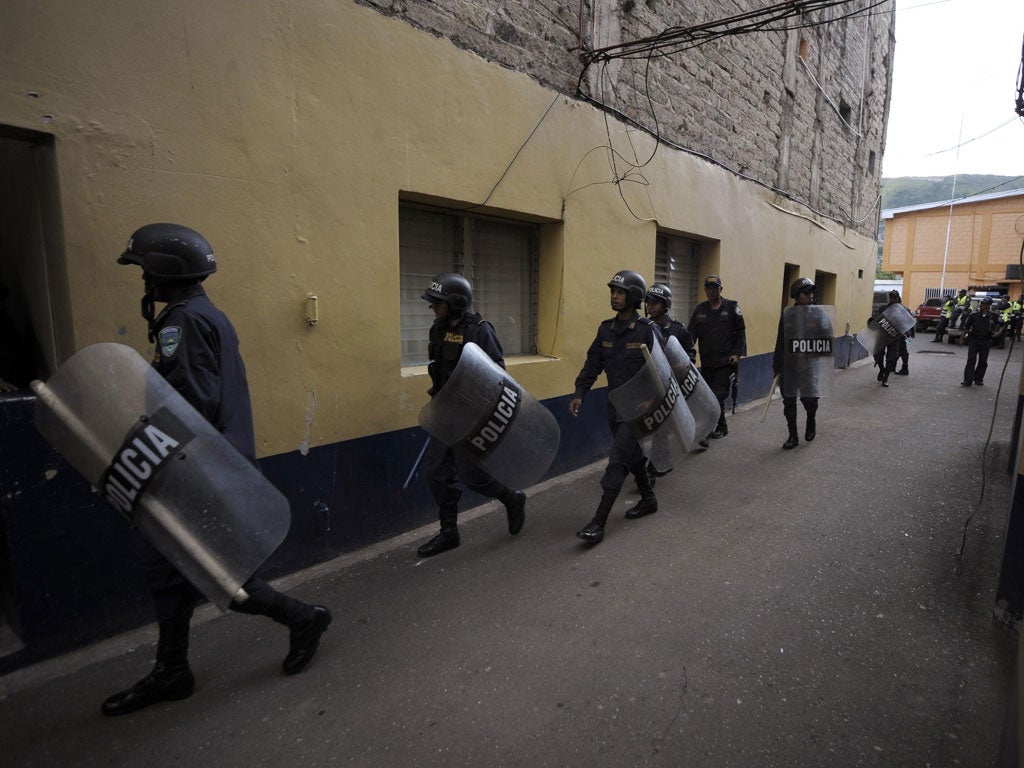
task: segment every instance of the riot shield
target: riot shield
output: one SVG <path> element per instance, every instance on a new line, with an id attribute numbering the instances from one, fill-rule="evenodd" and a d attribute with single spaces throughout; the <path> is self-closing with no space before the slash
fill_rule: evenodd
<path id="1" fill-rule="evenodd" d="M 669 337 L 665 346 L 665 355 L 679 384 L 695 423 L 695 433 L 698 441 L 711 433 L 717 425 L 721 410 L 716 396 L 675 337 Z"/>
<path id="2" fill-rule="evenodd" d="M 916 320 L 903 304 L 894 303 L 889 305 L 881 312 L 869 320 L 867 326 L 856 334 L 857 341 L 872 355 L 876 355 L 891 343 L 907 333 L 914 327 Z"/>
<path id="3" fill-rule="evenodd" d="M 665 427 L 678 439 L 678 445 L 684 452 L 696 449 L 697 441 L 694 419 L 660 344 L 654 344 L 651 350 L 644 345 L 646 363 L 629 381 L 609 392 L 608 398 L 620 419 L 628 423 L 638 439 L 643 440 Z"/>
<path id="4" fill-rule="evenodd" d="M 419 425 L 431 435 L 473 461 L 499 482 L 517 490 L 536 483 L 549 467 L 557 451 L 561 433 L 554 416 L 474 343 L 466 343 L 457 366 L 444 386 L 419 413 Z"/>
<path id="5" fill-rule="evenodd" d="M 783 312 L 783 325 L 784 347 L 781 388 L 783 397 L 820 397 L 832 395 L 834 378 L 834 307 L 817 305 L 793 305 L 785 308 Z"/>
<path id="6" fill-rule="evenodd" d="M 241 587 L 284 539 L 290 524 L 289 504 L 283 495 L 132 348 L 114 343 L 98 343 L 78 351 L 45 382 L 32 382 L 37 398 L 34 421 L 41 434 L 119 510 L 174 566 L 214 604 L 225 611 L 232 600 L 247 598 Z"/>

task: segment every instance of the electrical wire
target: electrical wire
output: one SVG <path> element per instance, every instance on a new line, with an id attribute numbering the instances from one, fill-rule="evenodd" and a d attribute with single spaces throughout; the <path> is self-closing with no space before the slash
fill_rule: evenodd
<path id="1" fill-rule="evenodd" d="M 958 150 L 958 149 L 993 133 L 1012 123 L 1017 122 L 1017 117 L 1013 117 L 1002 124 L 968 140 L 960 142 L 956 145 L 949 148 L 929 153 L 925 156 L 932 156 Z"/>
<path id="2" fill-rule="evenodd" d="M 1018 69 L 1017 84 L 1017 90 L 1015 104 L 1015 111 L 1018 116 L 1024 119 L 1024 40 L 1022 40 L 1022 47 L 1021 64 Z"/>
<path id="3" fill-rule="evenodd" d="M 564 95 L 558 92 L 538 121 L 507 164 L 497 180 L 482 201 L 465 206 L 431 206 L 432 210 L 441 213 L 463 213 L 485 207 L 518 158 L 541 126 L 559 99 Z"/>
<path id="4" fill-rule="evenodd" d="M 862 8 L 832 18 L 804 21 L 798 24 L 773 28 L 770 23 L 800 17 L 809 12 L 848 5 L 856 0 L 790 0 L 766 8 L 685 28 L 671 27 L 653 36 L 593 50 L 584 50 L 581 56 L 584 64 L 577 79 L 576 96 L 655 137 L 655 148 L 647 162 L 633 165 L 636 170 L 651 161 L 661 143 L 704 159 L 728 170 L 741 178 L 758 184 L 788 199 L 793 199 L 791 192 L 773 186 L 702 152 L 672 142 L 661 136 L 653 100 L 650 91 L 650 70 L 653 57 L 670 55 L 702 46 L 725 37 L 761 31 L 782 31 L 820 26 L 854 18 L 878 14 L 872 10 L 890 0 L 874 0 Z M 604 84 L 608 62 L 614 59 L 636 59 L 645 58 L 644 92 L 654 127 L 649 127 L 607 103 Z M 602 63 L 602 71 L 596 80 L 598 94 L 587 93 L 582 86 L 590 66 L 598 61 Z M 814 77 L 804 62 L 804 68 L 844 123 L 857 137 L 861 135 L 843 117 L 841 112 Z M 852 210 L 841 212 L 852 224 L 859 224 L 866 220 L 877 207 L 877 198 L 861 218 Z M 827 218 L 834 218 L 836 213 L 828 214 L 801 203 L 811 211 Z M 608 183 L 618 184 L 620 177 L 613 170 L 613 177 Z M 674 41 L 666 51 L 666 40 Z M 891 14 L 890 9 L 881 13 Z"/>
<path id="5" fill-rule="evenodd" d="M 789 0 L 766 8 L 750 11 L 725 18 L 687 27 L 669 27 L 655 35 L 584 52 L 582 57 L 586 66 L 595 61 L 617 58 L 640 58 L 658 51 L 657 56 L 669 56 L 698 44 L 703 44 L 725 37 L 764 31 L 781 31 L 813 27 L 866 15 L 873 9 L 884 4 L 888 4 L 889 0 L 875 0 L 863 8 L 830 19 L 808 20 L 795 25 L 771 28 L 770 24 L 804 16 L 809 13 L 846 5 L 858 0 Z"/>
<path id="6" fill-rule="evenodd" d="M 811 71 L 806 62 L 802 57 L 798 58 L 804 70 L 819 91 L 833 109 L 841 121 L 856 137 L 861 138 L 862 134 L 853 127 L 844 117 L 840 108 L 833 100 L 825 90 Z"/>

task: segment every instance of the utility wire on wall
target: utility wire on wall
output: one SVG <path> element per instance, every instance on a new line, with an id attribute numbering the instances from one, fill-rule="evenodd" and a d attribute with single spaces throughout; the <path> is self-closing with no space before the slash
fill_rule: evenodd
<path id="1" fill-rule="evenodd" d="M 1018 70 L 1017 85 L 1017 93 L 1015 105 L 1016 114 L 1021 117 L 1024 117 L 1024 40 L 1022 40 L 1022 49 L 1021 64 Z"/>
<path id="2" fill-rule="evenodd" d="M 724 38 L 757 32 L 784 31 L 821 26 L 849 19 L 874 15 L 874 8 L 888 4 L 890 0 L 868 0 L 864 6 L 832 18 L 806 19 L 805 14 L 849 5 L 858 0 L 788 0 L 769 7 L 686 27 L 670 27 L 655 35 L 600 48 L 583 50 L 581 54 L 583 65 L 577 81 L 576 95 L 654 137 L 656 143 L 650 157 L 642 163 L 629 164 L 630 169 L 621 174 L 613 165 L 612 179 L 600 183 L 618 184 L 651 161 L 661 143 L 712 162 L 747 180 L 754 182 L 786 197 L 790 196 L 789 192 L 745 173 L 745 168 L 736 169 L 705 153 L 672 142 L 661 136 L 654 102 L 650 92 L 650 72 L 652 60 L 700 47 Z M 653 128 L 611 106 L 606 89 L 608 63 L 615 59 L 634 60 L 645 59 L 644 84 L 645 108 L 635 105 L 636 113 L 649 113 L 653 124 Z M 596 93 L 588 93 L 583 86 L 590 67 L 596 63 L 602 64 L 602 71 L 596 79 Z M 845 213 L 851 222 L 861 222 L 871 213 L 869 209 L 864 217 L 858 218 L 855 211 Z M 835 109 L 851 133 L 860 135 L 843 117 L 841 111 Z M 830 219 L 835 216 L 808 207 L 814 213 Z M 613 152 L 612 157 L 624 158 L 611 148 L 610 133 L 608 149 Z M 797 24 L 785 24 L 792 19 L 800 19 Z"/>

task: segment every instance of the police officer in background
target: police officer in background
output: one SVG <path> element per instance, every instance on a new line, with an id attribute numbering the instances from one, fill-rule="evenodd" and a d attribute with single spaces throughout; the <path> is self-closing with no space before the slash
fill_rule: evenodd
<path id="1" fill-rule="evenodd" d="M 888 380 L 896 369 L 897 360 L 901 358 L 901 353 L 905 348 L 905 336 L 901 335 L 897 338 L 890 340 L 888 344 L 873 356 L 875 366 L 879 368 L 877 379 L 883 388 L 889 387 Z M 889 306 L 901 303 L 901 297 L 897 291 L 893 290 L 888 292 L 888 303 L 877 315 L 869 319 L 868 323 L 869 327 L 877 325 L 878 319 Z"/>
<path id="2" fill-rule="evenodd" d="M 464 276 L 454 273 L 444 273 L 435 276 L 421 297 L 429 303 L 436 319 L 429 330 L 429 373 L 432 385 L 428 393 L 432 397 L 440 391 L 455 370 L 466 343 L 475 343 L 496 363 L 504 368 L 503 350 L 492 325 L 470 309 L 472 302 L 472 286 Z M 460 538 L 457 526 L 458 505 L 462 492 L 460 481 L 481 495 L 500 500 L 506 508 L 509 534 L 517 535 L 525 523 L 525 493 L 504 486 L 473 462 L 465 458 L 431 435 L 424 456 L 429 489 L 439 509 L 440 532 L 417 549 L 418 556 L 427 558 L 460 546 Z"/>
<path id="3" fill-rule="evenodd" d="M 1020 294 L 1018 298 L 1011 303 L 1011 316 L 1009 332 L 1012 338 L 1019 342 L 1022 322 L 1022 313 L 1024 313 L 1024 294 Z"/>
<path id="4" fill-rule="evenodd" d="M 738 302 L 721 297 L 723 284 L 719 275 L 709 275 L 705 280 L 704 286 L 707 300 L 697 305 L 688 324 L 689 331 L 696 341 L 700 355 L 700 372 L 718 399 L 720 406 L 719 422 L 709 437 L 718 439 L 728 434 L 724 404 L 730 389 L 730 375 L 737 369 L 741 357 L 746 354 L 745 322 Z"/>
<path id="5" fill-rule="evenodd" d="M 638 309 L 646 296 L 646 284 L 642 276 L 632 270 L 623 270 L 616 273 L 609 282 L 611 309 L 617 314 L 599 325 L 596 336 L 588 350 L 586 360 L 575 382 L 574 396 L 569 404 L 570 415 L 577 417 L 587 394 L 602 372 L 606 374 L 610 391 L 628 382 L 646 363 L 641 345 L 652 348 L 655 343 L 662 344 L 661 333 L 653 321 L 639 315 Z M 601 543 L 610 512 L 627 476 L 632 472 L 641 494 L 641 500 L 626 512 L 627 519 L 635 519 L 657 511 L 658 505 L 647 471 L 643 450 L 632 429 L 608 402 L 607 417 L 613 440 L 607 465 L 601 480 L 602 495 L 592 520 L 575 535 L 589 544 Z"/>
<path id="6" fill-rule="evenodd" d="M 692 337 L 684 324 L 672 318 L 669 313 L 672 303 L 672 292 L 669 286 L 661 283 L 653 283 L 647 291 L 645 298 L 645 315 L 657 325 L 665 342 L 671 337 L 675 337 L 692 363 L 696 355 Z M 667 432 L 657 432 L 654 437 L 648 464 L 648 474 L 653 478 L 661 477 L 671 471 L 671 467 Z"/>
<path id="7" fill-rule="evenodd" d="M 156 345 L 153 367 L 246 458 L 255 465 L 255 445 L 250 396 L 237 336 L 231 322 L 208 298 L 201 283 L 218 268 L 211 246 L 198 232 L 180 225 L 160 223 L 143 226 L 132 235 L 117 263 L 142 267 L 145 287 L 141 311 L 149 326 L 149 340 Z M 130 688 L 108 698 L 101 707 L 105 715 L 123 715 L 158 702 L 188 698 L 194 690 L 194 678 L 188 663 L 190 620 L 203 595 L 150 544 L 144 541 L 146 581 L 154 600 L 159 630 L 155 665 L 151 673 Z M 296 674 L 309 664 L 332 617 L 324 606 L 307 604 L 277 591 L 255 575 L 242 586 L 249 598 L 243 603 L 232 602 L 229 607 L 236 612 L 266 616 L 290 629 L 290 647 L 281 667 L 286 674 Z M 166 305 L 155 315 L 155 303 Z"/>
<path id="8" fill-rule="evenodd" d="M 670 312 L 672 304 L 672 292 L 669 286 L 661 283 L 653 283 L 647 291 L 645 298 L 645 313 L 659 328 L 665 341 L 672 337 L 676 337 L 689 358 L 693 361 L 697 357 L 693 339 L 687 327 L 681 322 L 671 317 Z"/>
<path id="9" fill-rule="evenodd" d="M 788 429 L 788 437 L 782 447 L 785 451 L 799 446 L 796 398 L 783 396 L 783 410 Z M 791 285 L 790 294 L 795 306 L 805 306 L 813 304 L 815 285 L 809 278 L 800 278 Z M 806 397 L 801 396 L 800 400 L 806 413 L 805 441 L 813 441 L 816 435 L 816 414 L 819 403 L 819 397 Z M 777 338 L 772 361 L 774 374 L 780 377 L 780 385 L 784 384 L 781 377 L 783 371 L 785 349 L 783 315 L 780 315 Z"/>
<path id="10" fill-rule="evenodd" d="M 986 296 L 980 300 L 979 311 L 971 313 L 963 324 L 963 333 L 960 340 L 961 345 L 966 337 L 968 345 L 968 354 L 961 386 L 969 387 L 973 384 L 982 386 L 985 373 L 987 369 L 987 360 L 993 337 L 998 325 L 998 317 L 991 311 L 992 299 Z"/>
<path id="11" fill-rule="evenodd" d="M 998 318 L 998 325 L 997 329 L 993 335 L 993 343 L 991 348 L 996 349 L 1004 349 L 1006 339 L 1009 334 L 1010 325 L 1012 320 L 1012 303 L 1008 294 L 1003 294 L 998 304 L 993 303 L 992 310 L 993 314 Z"/>
<path id="12" fill-rule="evenodd" d="M 899 338 L 898 342 L 897 355 L 901 364 L 899 368 L 893 372 L 897 375 L 909 375 L 909 343 L 908 339 L 916 337 L 916 329 L 912 326 L 908 332 Z M 896 298 L 896 303 L 902 303 L 899 293 L 894 291 Z"/>
<path id="13" fill-rule="evenodd" d="M 940 318 L 936 328 L 934 337 L 931 343 L 941 343 L 942 340 L 950 323 L 950 319 L 958 300 L 953 296 L 949 296 L 943 304 L 940 311 Z"/>
<path id="14" fill-rule="evenodd" d="M 949 327 L 955 328 L 962 327 L 966 319 L 966 315 L 970 313 L 970 298 L 967 293 L 967 289 L 959 289 L 955 304 L 951 317 Z M 957 324 L 959 320 L 959 327 Z"/>

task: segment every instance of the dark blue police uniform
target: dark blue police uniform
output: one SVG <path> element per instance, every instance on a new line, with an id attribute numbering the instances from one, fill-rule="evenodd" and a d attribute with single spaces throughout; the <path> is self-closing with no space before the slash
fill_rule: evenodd
<path id="1" fill-rule="evenodd" d="M 670 337 L 675 337 L 679 342 L 685 352 L 690 359 L 695 365 L 696 355 L 695 344 L 692 336 L 686 326 L 681 322 L 672 318 L 667 313 L 661 317 L 661 322 L 655 321 L 655 324 L 659 327 L 663 340 L 667 342 Z"/>
<path id="2" fill-rule="evenodd" d="M 244 364 L 240 355 L 238 337 L 226 315 L 212 304 L 199 283 L 188 289 L 181 300 L 167 306 L 155 320 L 156 349 L 152 366 L 244 456 L 255 463 L 255 443 L 251 403 Z"/>
<path id="3" fill-rule="evenodd" d="M 664 344 L 659 328 L 649 319 L 635 315 L 624 321 L 614 318 L 603 321 L 599 326 L 596 337 L 588 349 L 586 360 L 575 382 L 575 397 L 584 399 L 602 371 L 606 374 L 610 391 L 629 381 L 646 363 L 641 346 L 646 345 L 650 350 L 654 343 Z M 647 476 L 642 447 L 628 424 L 620 418 L 609 400 L 607 416 L 613 440 L 607 467 L 601 480 L 601 486 L 605 494 L 617 495 L 630 471 L 638 478 Z"/>
<path id="4" fill-rule="evenodd" d="M 443 531 L 457 526 L 458 503 L 462 494 L 462 484 L 482 495 L 508 503 L 516 493 L 492 477 L 475 463 L 459 454 L 431 435 L 424 456 L 424 464 L 431 493 L 439 509 L 440 524 Z M 495 362 L 504 369 L 503 350 L 492 325 L 477 313 L 465 311 L 453 326 L 449 317 L 434 322 L 430 329 L 428 351 L 430 362 L 428 368 L 432 383 L 429 393 L 432 398 L 444 386 L 456 368 L 466 343 L 475 343 Z"/>
<path id="5" fill-rule="evenodd" d="M 779 383 L 781 391 L 785 391 L 783 372 L 785 365 L 784 355 L 785 355 L 784 315 L 780 315 L 776 342 L 773 354 L 772 366 L 774 374 L 779 376 Z M 815 434 L 815 418 L 819 403 L 819 398 L 801 396 L 800 400 L 805 409 L 809 421 L 806 433 L 807 439 L 812 439 Z M 796 421 L 797 415 L 796 396 L 788 397 L 783 395 L 783 411 L 791 435 L 796 435 Z"/>
<path id="6" fill-rule="evenodd" d="M 236 332 L 225 314 L 214 306 L 200 283 L 188 287 L 177 301 L 168 304 L 152 323 L 157 346 L 152 366 L 243 455 L 255 464 L 255 443 L 250 396 Z M 188 646 L 188 631 L 192 613 L 203 596 L 179 571 L 144 539 L 146 580 L 155 601 L 157 618 L 161 625 L 158 659 L 167 662 L 184 662 Z M 257 576 L 242 585 L 250 598 L 243 604 L 232 602 L 230 609 L 244 613 L 268 616 L 278 623 L 293 626 L 309 622 L 315 613 L 313 607 L 278 592 Z"/>
<path id="7" fill-rule="evenodd" d="M 984 313 L 978 311 L 971 313 L 963 324 L 963 331 L 968 343 L 968 352 L 962 384 L 966 386 L 973 384 L 982 385 L 987 368 L 987 361 L 994 334 L 1000 322 L 999 318 L 991 311 Z"/>
<path id="8" fill-rule="evenodd" d="M 700 355 L 700 372 L 718 399 L 720 406 L 718 430 L 726 432 L 726 427 L 724 403 L 730 391 L 730 376 L 734 369 L 728 359 L 734 355 L 740 357 L 746 356 L 745 322 L 737 301 L 722 298 L 719 309 L 712 308 L 709 301 L 699 302 L 692 315 L 687 329 L 696 340 Z"/>

